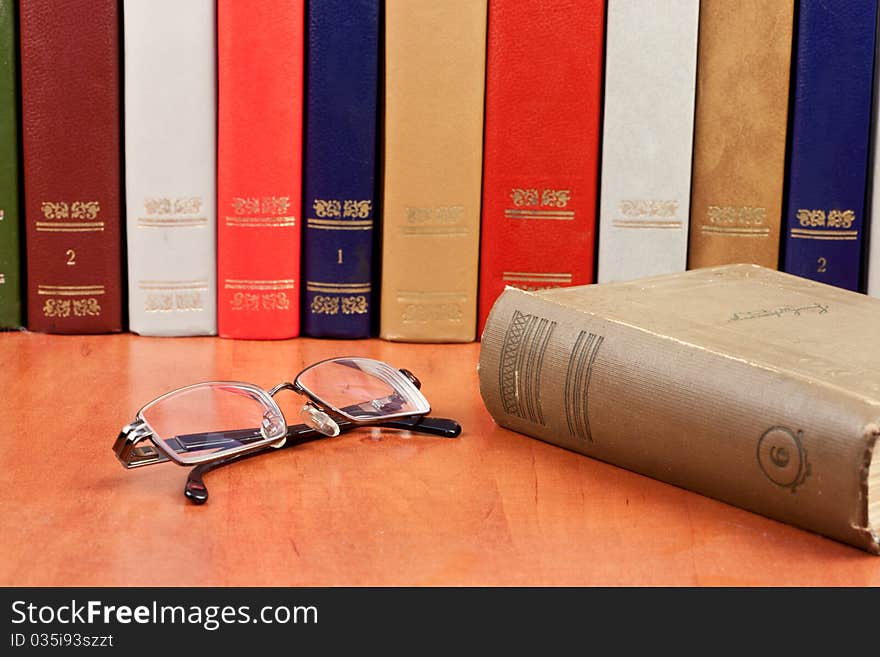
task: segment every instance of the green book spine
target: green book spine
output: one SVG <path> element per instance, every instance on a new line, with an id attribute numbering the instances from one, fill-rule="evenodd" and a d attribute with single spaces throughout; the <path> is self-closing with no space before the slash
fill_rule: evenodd
<path id="1" fill-rule="evenodd" d="M 22 326 L 21 287 L 19 187 L 18 137 L 17 118 L 18 114 L 15 0 L 0 0 L 0 328 L 18 328 Z"/>

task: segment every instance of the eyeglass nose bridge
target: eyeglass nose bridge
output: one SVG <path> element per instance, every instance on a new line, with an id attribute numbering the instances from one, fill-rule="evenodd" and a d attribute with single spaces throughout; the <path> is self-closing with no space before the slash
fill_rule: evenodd
<path id="1" fill-rule="evenodd" d="M 274 397 L 277 393 L 283 390 L 290 390 L 294 392 L 300 393 L 301 391 L 298 386 L 294 383 L 287 381 L 285 381 L 273 387 L 268 393 L 270 397 Z"/>

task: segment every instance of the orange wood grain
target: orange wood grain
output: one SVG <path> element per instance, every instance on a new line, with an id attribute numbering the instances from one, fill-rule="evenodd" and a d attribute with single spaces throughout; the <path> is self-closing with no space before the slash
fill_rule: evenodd
<path id="1" fill-rule="evenodd" d="M 801 585 L 880 585 L 880 560 L 857 549 L 496 427 L 480 401 L 476 372 L 479 344 L 435 345 L 300 339 L 277 342 L 230 341 L 217 338 L 145 338 L 132 335 L 69 336 L 12 333 L 0 335 L 0 585 L 123 585 Z M 203 508 L 191 505 L 181 494 L 186 471 L 171 463 L 124 471 L 110 449 L 114 439 L 140 406 L 168 389 L 203 380 L 245 380 L 267 387 L 292 377 L 308 363 L 335 355 L 366 355 L 410 369 L 419 376 L 436 415 L 458 418 L 464 429 L 458 441 L 368 429 L 255 458 L 207 475 L 211 498 Z"/>

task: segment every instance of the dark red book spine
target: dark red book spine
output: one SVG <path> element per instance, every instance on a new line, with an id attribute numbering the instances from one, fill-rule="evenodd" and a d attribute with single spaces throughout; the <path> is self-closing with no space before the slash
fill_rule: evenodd
<path id="1" fill-rule="evenodd" d="M 549 0 L 539 3 L 516 0 L 489 0 L 484 161 L 479 308 L 480 333 L 493 304 L 506 285 L 530 289 L 586 284 L 593 282 L 604 28 L 604 2 L 600 0 Z"/>
<path id="2" fill-rule="evenodd" d="M 21 0 L 20 11 L 23 160 L 26 234 L 28 329 L 59 333 L 98 333 L 122 330 L 121 188 L 119 10 L 117 0 Z"/>

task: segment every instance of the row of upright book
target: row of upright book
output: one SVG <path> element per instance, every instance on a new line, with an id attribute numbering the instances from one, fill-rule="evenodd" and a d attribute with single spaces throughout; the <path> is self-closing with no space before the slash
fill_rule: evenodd
<path id="1" fill-rule="evenodd" d="M 880 238 L 870 244 L 872 170 L 877 0 L 739 2 L 735 0 L 546 0 L 525 3 L 519 0 L 68 0 L 0 0 L 0 326 L 64 333 L 131 331 L 147 335 L 213 335 L 260 339 L 310 336 L 447 342 L 474 340 L 504 285 L 535 289 L 621 280 L 736 262 L 756 263 L 855 290 L 880 294 Z"/>

